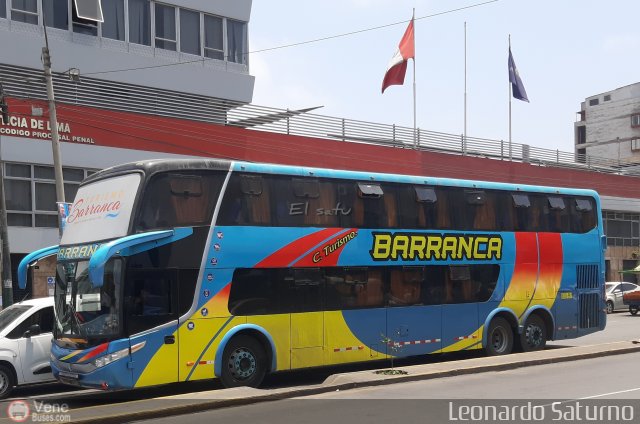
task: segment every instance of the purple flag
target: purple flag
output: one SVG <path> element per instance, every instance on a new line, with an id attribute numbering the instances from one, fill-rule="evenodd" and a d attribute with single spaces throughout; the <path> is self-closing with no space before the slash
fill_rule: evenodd
<path id="1" fill-rule="evenodd" d="M 520 100 L 524 101 L 529 102 L 525 88 L 520 77 L 513 58 L 510 48 L 509 49 L 508 65 L 509 71 L 509 80 L 512 86 L 513 97 Z"/>

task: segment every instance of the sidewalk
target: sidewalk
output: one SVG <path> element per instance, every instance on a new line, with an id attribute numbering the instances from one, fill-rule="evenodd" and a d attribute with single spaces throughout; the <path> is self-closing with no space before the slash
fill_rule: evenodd
<path id="1" fill-rule="evenodd" d="M 73 423 L 117 423 L 191 413 L 225 407 L 304 396 L 359 387 L 380 385 L 492 371 L 498 371 L 530 366 L 570 361 L 636 352 L 640 352 L 640 344 L 629 341 L 586 346 L 563 348 L 493 357 L 484 357 L 395 368 L 406 371 L 407 375 L 394 375 L 376 374 L 374 370 L 335 374 L 326 379 L 322 384 L 263 390 L 245 387 L 207 391 L 107 405 L 101 405 L 70 410 Z"/>

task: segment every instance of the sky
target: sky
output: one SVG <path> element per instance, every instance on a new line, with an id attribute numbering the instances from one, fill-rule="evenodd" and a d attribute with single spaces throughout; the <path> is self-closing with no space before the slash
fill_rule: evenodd
<path id="1" fill-rule="evenodd" d="M 464 22 L 467 26 L 467 136 L 508 141 L 509 129 L 508 38 L 511 34 L 511 50 L 531 103 L 512 99 L 512 141 L 537 147 L 573 152 L 575 116 L 585 98 L 640 81 L 640 0 L 499 0 L 488 4 L 417 20 L 415 26 L 416 54 L 417 126 L 427 130 L 458 134 L 464 132 Z M 408 67 L 404 85 L 390 87 L 381 95 L 383 76 L 408 23 L 298 46 L 262 52 L 256 51 L 410 20 L 413 7 L 417 18 L 478 4 L 488 0 L 253 0 L 249 30 L 250 73 L 255 76 L 253 105 L 295 109 L 323 105 L 315 113 L 336 117 L 413 127 L 412 63 Z"/>

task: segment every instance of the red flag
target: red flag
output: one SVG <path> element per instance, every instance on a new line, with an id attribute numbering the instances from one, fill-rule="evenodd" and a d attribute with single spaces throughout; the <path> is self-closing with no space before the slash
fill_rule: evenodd
<path id="1" fill-rule="evenodd" d="M 415 59 L 414 22 L 412 18 L 399 44 L 398 49 L 389 63 L 388 68 L 384 77 L 382 85 L 382 94 L 389 85 L 402 85 L 404 81 L 408 59 Z"/>

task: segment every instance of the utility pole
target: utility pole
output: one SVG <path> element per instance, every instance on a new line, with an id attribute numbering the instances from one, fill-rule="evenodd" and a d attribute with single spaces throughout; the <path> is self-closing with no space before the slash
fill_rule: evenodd
<path id="1" fill-rule="evenodd" d="M 42 50 L 42 59 L 46 83 L 49 109 L 49 118 L 52 135 L 52 144 L 53 160 L 56 188 L 56 200 L 60 203 L 64 203 L 65 199 L 62 166 L 60 156 L 59 137 L 57 121 L 56 106 L 55 101 L 51 70 L 51 56 L 50 56 L 48 39 L 46 27 L 46 21 L 44 25 L 45 45 Z M 59 223 L 59 235 L 62 236 L 62 227 Z"/>
<path id="2" fill-rule="evenodd" d="M 1 161 L 1 154 L 0 157 L 0 237 L 2 240 L 0 247 L 0 251 L 1 261 L 0 265 L 1 269 L 2 299 L 2 308 L 10 306 L 13 302 L 13 285 L 11 271 L 10 248 L 9 249 L 6 206 L 4 190 L 4 167 Z M 9 118 L 7 101 L 2 84 L 0 82 L 0 106 L 1 118 L 4 123 L 8 124 Z"/>

